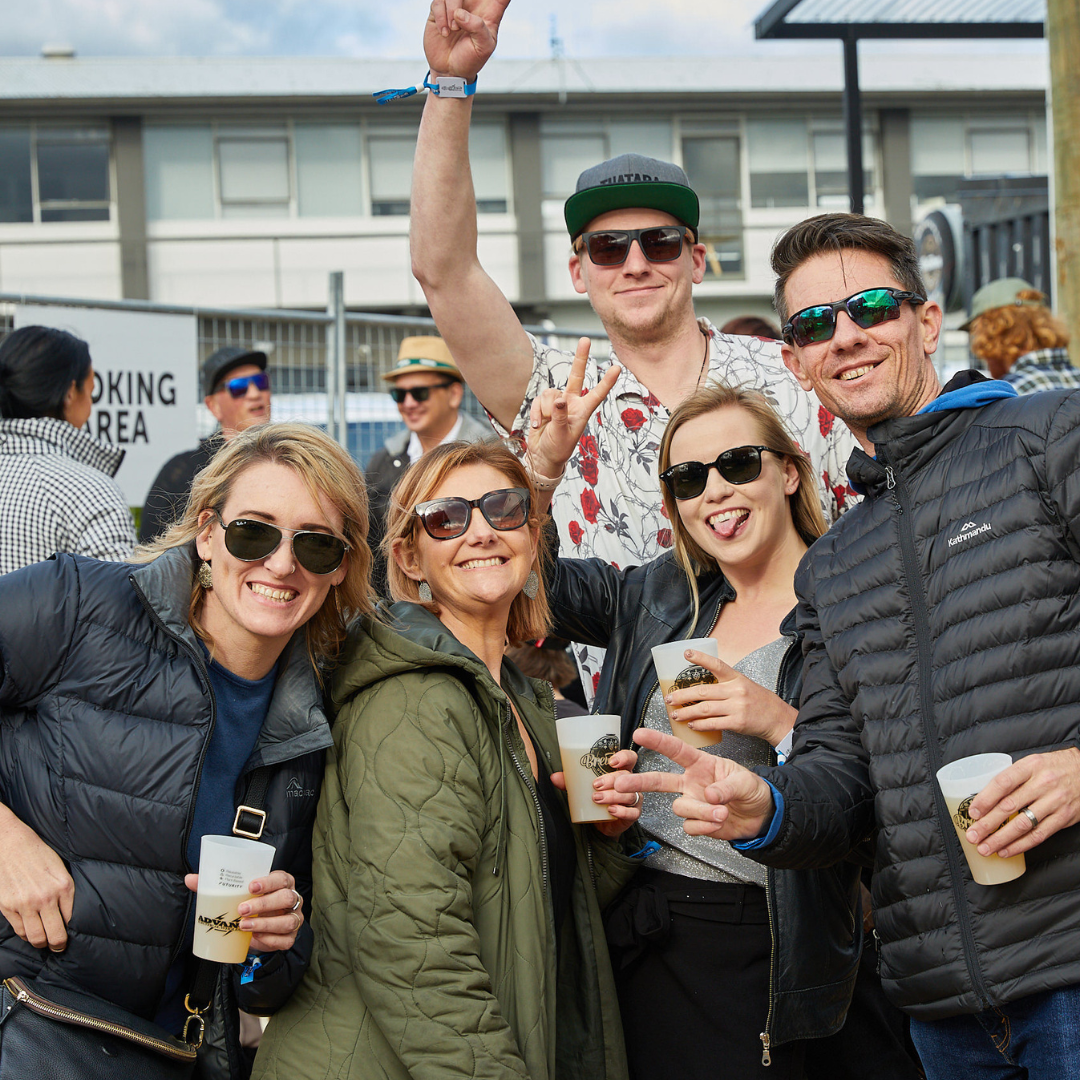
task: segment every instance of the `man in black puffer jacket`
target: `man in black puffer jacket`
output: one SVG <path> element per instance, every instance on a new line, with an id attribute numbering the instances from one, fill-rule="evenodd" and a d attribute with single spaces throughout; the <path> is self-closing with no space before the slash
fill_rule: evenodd
<path id="1" fill-rule="evenodd" d="M 806 661 L 800 711 L 789 764 L 754 775 L 719 759 L 709 777 L 690 754 L 663 746 L 692 771 L 678 781 L 685 797 L 676 803 L 690 830 L 746 841 L 738 846 L 767 865 L 797 868 L 832 864 L 874 833 L 877 841 L 873 897 L 885 992 L 911 1015 L 913 1036 L 929 1078 L 1017 1077 L 1076 1078 L 1080 1066 L 1080 573 L 1080 393 L 1050 392 L 1018 399 L 1007 385 L 965 372 L 941 390 L 931 360 L 941 327 L 941 309 L 925 298 L 912 243 L 882 222 L 835 213 L 804 221 L 780 238 L 773 253 L 786 362 L 805 388 L 848 424 L 861 444 L 848 463 L 849 478 L 867 496 L 808 551 L 795 578 Z M 1026 853 L 1027 873 L 1008 884 L 985 886 L 974 883 L 934 774 L 941 764 L 990 750 L 1007 752 L 1015 762 L 972 803 L 973 836 L 984 855 Z M 620 780 L 620 789 L 664 783 L 654 775 Z M 657 746 L 657 733 L 638 732 L 642 744 Z"/>

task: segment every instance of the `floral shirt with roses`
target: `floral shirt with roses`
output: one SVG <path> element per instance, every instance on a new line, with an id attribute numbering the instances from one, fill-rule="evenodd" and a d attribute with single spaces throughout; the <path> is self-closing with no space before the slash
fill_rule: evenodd
<path id="1" fill-rule="evenodd" d="M 562 557 L 601 558 L 620 568 L 641 564 L 659 556 L 673 541 L 661 498 L 657 465 L 659 444 L 670 413 L 625 367 L 615 387 L 592 417 L 553 497 L 552 513 L 558 527 Z M 708 380 L 752 387 L 766 394 L 813 465 L 819 479 L 826 520 L 831 522 L 855 497 L 847 485 L 845 466 L 855 442 L 852 434 L 799 385 L 782 361 L 779 342 L 722 335 L 704 318 L 698 323 L 710 339 Z M 533 372 L 522 406 L 509 433 L 492 418 L 499 436 L 525 439 L 532 402 L 543 389 L 565 387 L 574 356 L 531 338 L 534 352 Z M 575 644 L 574 649 L 589 701 L 598 682 L 605 650 Z M 589 359 L 584 388 L 592 388 L 616 357 L 613 350 L 606 360 Z"/>

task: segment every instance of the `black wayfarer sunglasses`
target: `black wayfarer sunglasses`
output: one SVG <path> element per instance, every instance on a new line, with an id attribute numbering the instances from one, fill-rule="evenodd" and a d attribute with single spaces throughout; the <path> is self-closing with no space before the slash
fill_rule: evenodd
<path id="1" fill-rule="evenodd" d="M 397 404 L 403 404 L 408 394 L 412 396 L 415 402 L 420 403 L 427 401 L 432 390 L 452 386 L 455 380 L 450 380 L 442 382 L 411 388 L 400 388 L 396 387 L 389 390 L 390 395 Z"/>
<path id="2" fill-rule="evenodd" d="M 666 225 L 634 230 L 605 230 L 582 233 L 575 247 L 576 251 L 586 250 L 592 263 L 597 266 L 610 267 L 621 265 L 626 261 L 633 241 L 637 240 L 645 258 L 651 262 L 669 262 L 678 259 L 682 251 L 684 238 L 689 234 L 693 242 L 693 230 L 681 225 L 670 226 Z"/>
<path id="3" fill-rule="evenodd" d="M 221 516 L 216 514 L 224 529 L 224 538 L 227 551 L 240 561 L 253 562 L 267 558 L 278 548 L 286 534 L 290 534 L 293 554 L 301 567 L 314 574 L 323 575 L 331 573 L 339 568 L 350 545 L 336 535 L 317 531 L 284 529 L 259 520 L 247 519 L 235 519 L 226 525 Z"/>
<path id="4" fill-rule="evenodd" d="M 807 307 L 794 314 L 781 330 L 785 340 L 800 347 L 829 340 L 834 336 L 838 311 L 843 309 L 858 327 L 865 329 L 899 318 L 902 302 L 906 300 L 917 306 L 927 301 L 919 294 L 886 287 L 863 290 L 840 301 Z"/>
<path id="5" fill-rule="evenodd" d="M 529 492 L 523 488 L 508 488 L 491 491 L 474 500 L 468 500 L 462 497 L 446 497 L 419 503 L 415 507 L 415 511 L 428 535 L 437 540 L 448 540 L 463 535 L 469 528 L 473 508 L 478 508 L 490 526 L 499 531 L 511 531 L 526 525 L 530 508 Z"/>
<path id="6" fill-rule="evenodd" d="M 676 500 L 694 499 L 703 493 L 707 485 L 709 471 L 714 468 L 729 483 L 739 485 L 751 482 L 760 476 L 762 464 L 762 453 L 767 451 L 783 457 L 783 452 L 766 446 L 754 446 L 748 445 L 730 449 L 722 453 L 711 463 L 688 461 L 673 465 L 660 474 L 660 478 Z"/>

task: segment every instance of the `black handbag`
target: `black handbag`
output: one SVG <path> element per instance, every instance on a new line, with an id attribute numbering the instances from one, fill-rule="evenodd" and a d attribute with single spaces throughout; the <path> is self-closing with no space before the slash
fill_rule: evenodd
<path id="1" fill-rule="evenodd" d="M 184 1003 L 188 1014 L 182 1037 L 178 1039 L 157 1025 L 93 994 L 15 976 L 0 983 L 0 1080 L 188 1080 L 194 1075 L 197 1057 L 221 964 L 200 959 Z M 237 808 L 233 833 L 259 840 L 267 817 L 263 807 L 271 769 L 264 766 L 252 772 L 244 802 Z"/>
<path id="2" fill-rule="evenodd" d="M 197 1048 L 168 1034 L 162 1028 L 98 997 L 65 988 L 51 987 L 41 993 L 30 980 L 12 976 L 3 982 L 0 992 L 0 1080 L 187 1080 L 194 1075 Z"/>

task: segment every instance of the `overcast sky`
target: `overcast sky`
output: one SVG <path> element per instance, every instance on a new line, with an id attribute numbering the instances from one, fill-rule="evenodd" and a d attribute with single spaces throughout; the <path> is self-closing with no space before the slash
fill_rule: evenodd
<path id="1" fill-rule="evenodd" d="M 37 56 L 44 44 L 70 44 L 80 56 L 139 55 L 324 55 L 419 59 L 422 27 L 429 5 L 423 0 L 239 0 L 10 0 L 4 4 L 2 55 Z M 567 57 L 675 55 L 713 55 L 759 49 L 784 51 L 805 46 L 792 43 L 753 43 L 752 23 L 770 0 L 514 0 L 505 16 L 498 55 L 505 58 L 544 58 L 550 56 L 553 25 Z M 837 43 L 812 48 L 840 52 Z M 937 43 L 929 48 L 958 48 L 954 43 Z M 1017 43 L 1017 48 L 1030 48 L 1037 43 Z"/>

